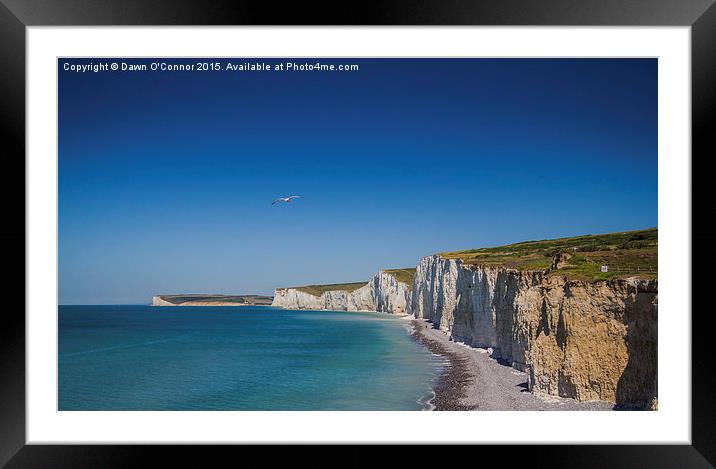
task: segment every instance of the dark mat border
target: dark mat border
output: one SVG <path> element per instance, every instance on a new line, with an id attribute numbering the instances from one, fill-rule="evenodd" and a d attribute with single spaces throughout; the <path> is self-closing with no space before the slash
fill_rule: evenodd
<path id="1" fill-rule="evenodd" d="M 3 136 L 0 153 L 5 177 L 1 189 L 5 219 L 0 234 L 6 256 L 19 258 L 5 263 L 7 295 L 0 330 L 0 463 L 12 467 L 153 467 L 158 459 L 164 464 L 219 465 L 247 462 L 255 458 L 271 465 L 296 463 L 304 459 L 313 465 L 366 466 L 376 461 L 365 447 L 334 446 L 308 455 L 306 447 L 254 447 L 210 446 L 71 446 L 25 445 L 25 305 L 16 299 L 25 291 L 25 27 L 43 25 L 506 25 L 691 26 L 692 52 L 692 249 L 699 253 L 697 264 L 692 263 L 692 293 L 707 291 L 708 268 L 713 265 L 716 209 L 711 192 L 696 181 L 710 176 L 706 162 L 716 151 L 711 123 L 716 113 L 716 8 L 713 0 L 410 0 L 338 2 L 327 4 L 303 2 L 240 1 L 148 0 L 0 0 L 0 126 Z M 509 454 L 511 461 L 527 467 L 581 467 L 602 469 L 606 467 L 712 467 L 716 459 L 716 438 L 710 418 L 716 414 L 713 393 L 716 388 L 713 353 L 714 316 L 707 307 L 696 307 L 703 295 L 694 295 L 689 306 L 692 310 L 692 445 L 636 446 L 492 446 L 450 448 L 392 447 L 381 458 L 383 463 L 410 464 L 431 462 L 431 458 L 443 464 L 485 464 Z M 524 428 L 515 430 L 538 433 L 539 429 Z M 10 265 L 23 266 L 12 272 Z"/>

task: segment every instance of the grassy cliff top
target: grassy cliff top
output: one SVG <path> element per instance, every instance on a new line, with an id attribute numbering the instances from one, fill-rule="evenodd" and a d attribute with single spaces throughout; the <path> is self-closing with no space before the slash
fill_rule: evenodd
<path id="1" fill-rule="evenodd" d="M 326 292 L 331 291 L 345 291 L 349 293 L 354 291 L 366 285 L 368 282 L 358 282 L 354 283 L 331 284 L 319 285 L 313 285 L 294 287 L 290 287 L 290 288 L 310 294 L 317 297 Z"/>
<path id="2" fill-rule="evenodd" d="M 581 236 L 548 240 L 528 241 L 502 246 L 440 253 L 441 257 L 459 259 L 467 264 L 501 266 L 522 270 L 547 270 L 552 267 L 556 255 L 562 254 L 556 269 L 550 270 L 550 275 L 566 275 L 571 278 L 589 280 L 599 280 L 630 277 L 657 278 L 658 272 L 658 229 L 654 229 Z M 601 272 L 601 265 L 608 265 L 609 272 Z"/>
<path id="3" fill-rule="evenodd" d="M 402 283 L 407 284 L 408 288 L 412 290 L 413 281 L 415 276 L 416 268 L 404 268 L 402 269 L 392 269 L 384 270 L 384 272 L 391 275 L 396 278 L 397 281 Z"/>

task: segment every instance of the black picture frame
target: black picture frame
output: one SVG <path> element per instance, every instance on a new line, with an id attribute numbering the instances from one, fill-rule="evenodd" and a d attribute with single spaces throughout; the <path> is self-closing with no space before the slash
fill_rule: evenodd
<path id="1" fill-rule="evenodd" d="M 25 207 L 17 203 L 19 188 L 6 181 L 24 181 L 25 131 L 25 28 L 30 26 L 139 25 L 516 25 L 691 26 L 692 53 L 692 249 L 700 259 L 691 272 L 693 294 L 707 291 L 708 271 L 714 256 L 709 250 L 716 238 L 716 231 L 708 220 L 716 211 L 705 185 L 696 185 L 696 178 L 710 176 L 705 164 L 716 151 L 711 123 L 716 112 L 716 0 L 542 0 L 440 1 L 416 0 L 373 2 L 334 2 L 331 7 L 290 1 L 279 6 L 270 2 L 166 0 L 0 0 L 0 126 L 5 136 L 0 146 L 6 183 L 1 184 L 6 223 L 1 233 L 6 255 L 21 256 L 19 246 L 25 246 Z M 148 457 L 199 465 L 235 456 L 236 448 L 203 446 L 198 453 L 187 447 L 149 446 L 49 446 L 25 444 L 25 336 L 24 305 L 17 304 L 26 278 L 7 266 L 6 292 L 11 292 L 0 320 L 0 463 L 9 467 L 114 467 L 150 465 Z M 711 346 L 715 322 L 707 307 L 697 309 L 695 301 L 684 309 L 692 308 L 692 445 L 599 446 L 495 447 L 472 448 L 461 452 L 473 455 L 465 463 L 478 457 L 486 463 L 494 455 L 509 453 L 516 462 L 529 466 L 612 467 L 713 467 L 716 462 L 716 435 L 710 421 L 715 414 L 712 394 L 716 386 Z M 448 450 L 420 451 L 402 447 L 392 454 L 404 465 L 426 460 L 436 455 L 446 464 L 461 462 L 456 453 L 444 460 Z M 341 465 L 366 465 L 372 459 L 362 448 L 334 448 L 339 455 L 312 462 L 334 465 L 340 456 Z M 271 462 L 302 459 L 306 449 L 293 447 L 288 451 L 270 451 Z M 266 449 L 257 449 L 254 454 L 265 459 Z M 539 429 L 523 429 L 538 434 Z M 705 217 L 694 216 L 703 210 Z"/>

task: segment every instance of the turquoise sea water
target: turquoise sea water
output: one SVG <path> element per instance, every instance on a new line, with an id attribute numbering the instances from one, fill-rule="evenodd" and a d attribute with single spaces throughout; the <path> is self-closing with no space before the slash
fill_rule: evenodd
<path id="1" fill-rule="evenodd" d="M 409 337 L 407 321 L 383 314 L 285 310 L 267 307 L 159 307 L 121 306 L 59 306 L 59 410 L 418 410 L 427 408 L 441 361 Z"/>

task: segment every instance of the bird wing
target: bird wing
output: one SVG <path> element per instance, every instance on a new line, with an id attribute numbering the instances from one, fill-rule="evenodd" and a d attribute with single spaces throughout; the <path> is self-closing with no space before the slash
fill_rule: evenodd
<path id="1" fill-rule="evenodd" d="M 283 201 L 283 199 L 279 199 L 281 198 L 274 200 L 272 203 L 272 205 L 274 205 L 282 201 Z"/>
<path id="2" fill-rule="evenodd" d="M 292 195 L 294 196 L 290 196 L 289 199 L 293 199 L 302 198 L 302 196 L 298 195 Z"/>

